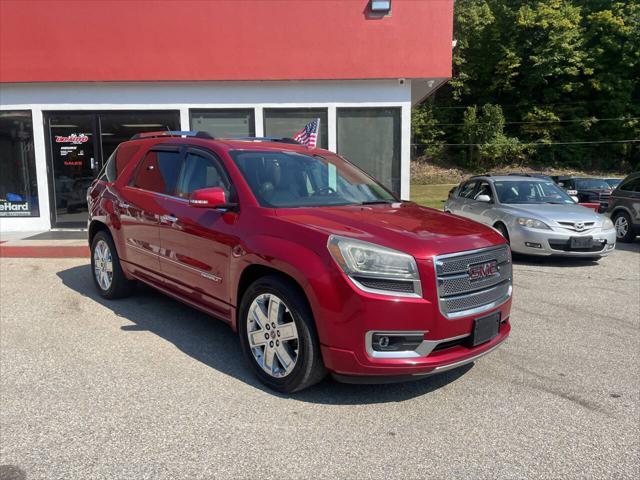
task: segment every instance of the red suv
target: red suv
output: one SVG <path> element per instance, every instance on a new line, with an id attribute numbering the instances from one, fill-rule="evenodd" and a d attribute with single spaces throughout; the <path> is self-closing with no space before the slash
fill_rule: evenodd
<path id="1" fill-rule="evenodd" d="M 90 214 L 88 229 L 94 283 L 102 296 L 111 299 L 128 295 L 138 280 L 228 323 L 239 335 L 243 353 L 260 380 L 278 391 L 294 392 L 320 381 L 329 372 L 344 382 L 367 382 L 416 378 L 468 364 L 495 348 L 508 337 L 512 287 L 511 253 L 502 236 L 494 230 L 474 222 L 401 200 L 371 177 L 333 152 L 307 148 L 289 139 L 217 140 L 202 132 L 164 132 L 138 135 L 118 147 L 88 191 Z"/>

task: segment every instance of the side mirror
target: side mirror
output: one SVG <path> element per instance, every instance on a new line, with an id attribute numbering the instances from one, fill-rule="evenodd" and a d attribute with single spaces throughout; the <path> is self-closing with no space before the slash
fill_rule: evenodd
<path id="1" fill-rule="evenodd" d="M 489 203 L 491 202 L 491 199 L 489 195 L 483 194 L 481 195 L 479 195 L 476 200 L 480 202 Z"/>
<path id="2" fill-rule="evenodd" d="M 227 203 L 226 193 L 221 187 L 211 187 L 193 191 L 190 196 L 189 201 L 189 205 L 193 207 L 203 208 L 226 209 L 234 208 L 237 205 Z"/>
<path id="3" fill-rule="evenodd" d="M 571 199 L 576 203 L 579 203 L 579 198 L 577 196 L 573 195 L 571 195 Z"/>

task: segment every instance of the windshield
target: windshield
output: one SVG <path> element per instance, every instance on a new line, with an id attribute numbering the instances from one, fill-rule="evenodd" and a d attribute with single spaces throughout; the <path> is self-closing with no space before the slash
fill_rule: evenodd
<path id="1" fill-rule="evenodd" d="M 605 190 L 611 188 L 604 180 L 600 179 L 576 179 L 576 188 L 586 190 L 590 189 L 599 190 Z"/>
<path id="2" fill-rule="evenodd" d="M 398 200 L 386 189 L 353 165 L 333 154 L 327 154 L 323 156 L 285 151 L 249 151 L 231 151 L 230 155 L 237 165 L 260 205 L 267 207 L 298 207 L 352 205 L 394 202 Z"/>
<path id="3" fill-rule="evenodd" d="M 573 204 L 574 202 L 567 194 L 552 182 L 536 181 L 519 180 L 517 181 L 495 181 L 494 184 L 499 201 L 504 204 L 540 204 L 544 203 L 561 204 Z"/>
<path id="4" fill-rule="evenodd" d="M 606 183 L 612 188 L 614 188 L 618 186 L 622 181 L 622 179 L 605 179 Z"/>

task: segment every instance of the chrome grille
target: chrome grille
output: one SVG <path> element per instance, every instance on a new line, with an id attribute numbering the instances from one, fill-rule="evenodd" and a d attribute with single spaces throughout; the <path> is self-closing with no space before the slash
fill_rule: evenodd
<path id="1" fill-rule="evenodd" d="M 511 293 L 512 266 L 509 248 L 505 245 L 500 247 L 440 256 L 435 258 L 436 277 L 440 309 L 443 315 L 449 318 L 456 318 L 488 310 L 502 303 L 508 299 Z M 494 262 L 497 268 L 497 272 L 491 275 L 472 280 L 469 274 L 470 266 L 480 265 Z"/>
<path id="2" fill-rule="evenodd" d="M 595 227 L 595 222 L 591 221 L 592 222 L 569 222 L 559 221 L 558 224 L 564 228 L 575 231 L 582 232 L 589 230 Z"/>

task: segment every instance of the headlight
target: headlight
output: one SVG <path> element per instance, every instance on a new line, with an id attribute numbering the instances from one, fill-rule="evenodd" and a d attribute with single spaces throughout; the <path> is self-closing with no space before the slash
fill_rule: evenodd
<path id="1" fill-rule="evenodd" d="M 611 219 L 605 216 L 603 220 L 602 227 L 600 228 L 605 229 L 613 229 L 614 227 L 614 225 Z"/>
<path id="2" fill-rule="evenodd" d="M 357 287 L 365 291 L 388 295 L 421 296 L 421 284 L 416 262 L 412 256 L 389 248 L 358 240 L 339 236 L 331 235 L 328 241 L 327 247 L 333 258 L 343 271 L 354 283 Z"/>
<path id="3" fill-rule="evenodd" d="M 551 229 L 548 225 L 541 221 L 534 219 L 524 217 L 520 217 L 518 218 L 517 219 L 517 223 L 522 226 L 530 228 L 543 229 Z"/>

